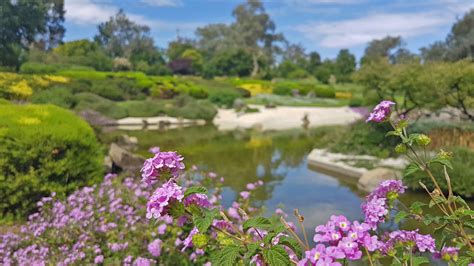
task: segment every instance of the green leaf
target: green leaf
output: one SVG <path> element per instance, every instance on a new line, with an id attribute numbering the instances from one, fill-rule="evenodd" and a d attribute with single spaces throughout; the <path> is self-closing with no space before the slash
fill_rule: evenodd
<path id="1" fill-rule="evenodd" d="M 395 223 L 399 223 L 402 219 L 404 219 L 409 216 L 409 213 L 408 213 L 404 211 L 399 211 L 395 216 L 394 218 L 395 222 Z"/>
<path id="2" fill-rule="evenodd" d="M 184 215 L 185 211 L 185 208 L 183 203 L 179 202 L 174 202 L 176 203 L 171 204 L 169 210 L 170 215 L 174 218 L 178 218 L 183 215 Z"/>
<path id="3" fill-rule="evenodd" d="M 283 236 L 279 238 L 279 244 L 286 246 L 295 252 L 295 254 L 299 257 L 297 258 L 302 258 L 303 254 L 303 248 L 299 243 L 298 241 L 293 238 Z"/>
<path id="4" fill-rule="evenodd" d="M 187 188 L 184 194 L 184 196 L 185 198 L 190 195 L 199 193 L 200 194 L 207 194 L 208 192 L 206 188 L 201 186 L 195 186 Z"/>
<path id="5" fill-rule="evenodd" d="M 195 225 L 198 229 L 200 233 L 206 233 L 208 229 L 211 225 L 214 219 L 217 215 L 219 210 L 215 208 L 210 210 L 205 209 L 203 212 L 203 215 L 198 215 L 200 214 L 193 215 L 193 221 Z"/>
<path id="6" fill-rule="evenodd" d="M 263 240 L 265 244 L 271 244 L 272 239 L 277 235 L 276 233 L 272 232 L 268 233 L 266 234 L 268 235 L 265 235 Z"/>
<path id="7" fill-rule="evenodd" d="M 243 223 L 243 227 L 244 231 L 246 231 L 250 228 L 252 227 L 257 228 L 264 228 L 270 226 L 271 224 L 270 220 L 264 217 L 255 217 L 257 218 L 252 218 L 247 220 Z"/>
<path id="8" fill-rule="evenodd" d="M 429 261 L 426 257 L 418 256 L 414 256 L 413 259 L 413 265 L 416 266 L 423 264 L 425 264 L 429 263 Z"/>
<path id="9" fill-rule="evenodd" d="M 236 262 L 240 254 L 239 251 L 240 247 L 233 245 L 229 246 L 227 246 L 223 248 L 223 249 L 219 251 L 214 253 L 214 256 L 212 256 L 212 263 L 213 265 L 232 266 L 236 265 Z"/>
<path id="10" fill-rule="evenodd" d="M 404 172 L 404 177 L 406 177 L 420 170 L 420 169 L 418 165 L 414 163 L 410 163 L 407 167 Z"/>
<path id="11" fill-rule="evenodd" d="M 467 266 L 472 262 L 472 258 L 468 257 L 461 256 L 463 257 L 459 257 L 457 263 L 456 261 L 456 265 L 461 266 Z"/>
<path id="12" fill-rule="evenodd" d="M 274 266 L 286 266 L 291 264 L 288 254 L 282 246 L 274 246 L 269 249 L 265 249 L 263 252 L 264 261 L 268 264 Z"/>
<path id="13" fill-rule="evenodd" d="M 417 201 L 413 203 L 412 203 L 410 207 L 410 211 L 411 211 L 416 214 L 422 214 L 423 210 L 422 208 L 423 206 L 427 206 L 427 204 L 426 203 L 422 203 L 422 202 Z"/>
<path id="14" fill-rule="evenodd" d="M 248 250 L 245 254 L 246 259 L 247 258 L 250 258 L 257 254 L 261 246 L 258 244 L 262 242 L 256 242 L 258 243 L 252 243 L 247 245 Z"/>
<path id="15" fill-rule="evenodd" d="M 394 131 L 388 131 L 385 136 L 387 137 L 388 136 L 399 136 L 400 134 L 400 132 Z"/>
<path id="16" fill-rule="evenodd" d="M 434 196 L 432 200 L 431 200 L 429 204 L 429 208 L 431 208 L 437 204 L 443 203 L 446 200 L 443 197 L 439 196 Z"/>
<path id="17" fill-rule="evenodd" d="M 432 159 L 429 162 L 429 164 L 434 163 L 438 163 L 442 165 L 444 165 L 449 168 L 452 169 L 453 169 L 452 163 L 451 163 L 449 159 L 445 158 L 436 157 Z"/>

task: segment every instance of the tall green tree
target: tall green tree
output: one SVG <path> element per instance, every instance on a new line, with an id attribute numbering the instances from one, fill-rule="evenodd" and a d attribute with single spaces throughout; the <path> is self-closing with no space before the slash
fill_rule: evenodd
<path id="1" fill-rule="evenodd" d="M 367 63 L 373 60 L 376 60 L 381 57 L 385 57 L 390 58 L 394 51 L 402 46 L 402 40 L 400 36 L 394 37 L 388 36 L 381 39 L 373 40 L 369 43 L 365 50 L 363 57 L 361 59 L 361 64 Z"/>
<path id="2" fill-rule="evenodd" d="M 452 60 L 458 60 L 466 58 L 473 60 L 474 58 L 474 8 L 467 13 L 459 20 L 452 26 L 451 31 L 447 38 L 446 42 L 449 49 L 449 58 Z"/>
<path id="3" fill-rule="evenodd" d="M 317 67 L 321 65 L 321 57 L 319 53 L 315 51 L 309 53 L 308 60 L 307 68 L 306 69 L 308 73 L 314 74 L 317 68 Z"/>
<path id="4" fill-rule="evenodd" d="M 336 58 L 335 64 L 335 68 L 336 76 L 338 81 L 347 82 L 351 80 L 351 74 L 355 71 L 356 67 L 356 59 L 354 55 L 350 53 L 351 52 L 347 49 L 341 49 L 338 54 Z"/>
<path id="5" fill-rule="evenodd" d="M 123 10 L 119 10 L 117 14 L 98 26 L 98 34 L 93 38 L 97 43 L 104 48 L 107 54 L 112 57 L 122 57 L 130 59 L 131 61 L 146 60 L 146 58 L 152 58 L 155 62 L 157 50 L 154 45 L 154 42 L 150 35 L 150 30 L 148 26 L 144 25 L 140 25 L 130 20 L 126 15 Z"/>
<path id="6" fill-rule="evenodd" d="M 193 40 L 185 38 L 181 38 L 179 36 L 176 40 L 172 41 L 168 44 L 168 48 L 166 50 L 166 55 L 169 61 L 172 61 L 181 58 L 184 52 L 189 49 L 195 49 L 195 45 Z"/>
<path id="7" fill-rule="evenodd" d="M 37 0 L 33 1 L 27 0 L 23 0 L 9 1 L 5 0 L 0 2 L 0 65 L 18 67 L 21 62 L 21 58 L 31 45 L 37 43 L 39 48 L 46 49 L 50 49 L 61 43 L 65 30 L 63 26 L 64 18 L 64 0 Z"/>

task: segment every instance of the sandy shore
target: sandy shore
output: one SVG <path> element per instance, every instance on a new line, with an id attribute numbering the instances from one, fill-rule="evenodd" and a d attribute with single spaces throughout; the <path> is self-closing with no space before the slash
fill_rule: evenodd
<path id="1" fill-rule="evenodd" d="M 307 115 L 309 127 L 316 127 L 326 125 L 343 125 L 351 123 L 362 118 L 361 115 L 353 111 L 347 107 L 285 107 L 267 108 L 255 105 L 251 108 L 258 108 L 261 112 L 253 113 L 244 113 L 246 114 L 237 113 L 232 109 L 219 109 L 218 113 L 213 122 L 221 130 L 230 130 L 242 128 L 243 129 L 254 128 L 262 130 L 281 130 L 299 128 L 303 127 L 303 117 Z"/>

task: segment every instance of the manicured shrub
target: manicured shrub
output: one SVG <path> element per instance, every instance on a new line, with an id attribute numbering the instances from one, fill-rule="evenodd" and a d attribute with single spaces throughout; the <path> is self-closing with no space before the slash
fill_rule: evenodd
<path id="1" fill-rule="evenodd" d="M 22 64 L 20 68 L 20 72 L 26 74 L 41 74 L 54 73 L 60 69 L 61 68 L 57 65 L 47 64 L 32 62 L 27 62 L 23 64 Z"/>
<path id="2" fill-rule="evenodd" d="M 333 87 L 325 85 L 316 85 L 315 87 L 310 90 L 315 92 L 317 97 L 330 98 L 334 98 L 335 96 L 335 91 Z"/>
<path id="3" fill-rule="evenodd" d="M 2 216 L 11 215 L 19 217 L 27 214 L 35 208 L 34 203 L 43 197 L 55 192 L 61 197 L 83 185 L 91 185 L 100 180 L 102 155 L 97 141 L 93 131 L 89 125 L 71 112 L 52 105 L 0 105 L 0 165 L 0 192 L 2 199 L 0 206 L 0 212 Z"/>
<path id="4" fill-rule="evenodd" d="M 187 119 L 197 119 L 212 120 L 217 113 L 216 109 L 209 101 L 205 100 L 196 100 L 188 96 L 184 95 L 178 97 L 174 99 L 174 103 L 173 108 L 168 108 L 164 109 L 169 116 L 186 118 Z"/>
<path id="5" fill-rule="evenodd" d="M 300 88 L 299 84 L 295 82 L 280 82 L 274 87 L 272 93 L 278 95 L 292 95 L 292 91 L 295 90 L 299 90 Z"/>
<path id="6" fill-rule="evenodd" d="M 56 87 L 51 89 L 39 91 L 39 92 L 34 94 L 31 99 L 32 103 L 41 104 L 45 104 L 50 103 L 67 109 L 72 108 L 75 104 L 76 100 L 71 91 L 72 90 L 62 87 Z"/>
<path id="7" fill-rule="evenodd" d="M 98 112 L 108 117 L 116 119 L 127 117 L 127 110 L 116 103 L 112 101 L 91 93 L 80 93 L 75 95 L 76 100 L 77 104 L 76 103 L 75 109 L 79 111 L 82 110 L 93 110 Z"/>
<path id="8" fill-rule="evenodd" d="M 119 106 L 123 108 L 127 111 L 127 115 L 131 117 L 146 117 L 157 116 L 165 113 L 164 101 L 153 100 L 154 101 L 127 101 L 118 103 L 118 107 Z"/>
<path id="9" fill-rule="evenodd" d="M 234 103 L 235 99 L 239 98 L 239 94 L 237 92 L 223 91 L 214 91 L 210 93 L 209 100 L 213 103 L 219 106 L 227 107 L 228 108 L 232 107 L 233 103 Z"/>
<path id="10" fill-rule="evenodd" d="M 354 97 L 350 99 L 349 104 L 350 107 L 359 107 L 363 105 L 363 101 L 364 101 L 362 98 L 358 97 Z"/>

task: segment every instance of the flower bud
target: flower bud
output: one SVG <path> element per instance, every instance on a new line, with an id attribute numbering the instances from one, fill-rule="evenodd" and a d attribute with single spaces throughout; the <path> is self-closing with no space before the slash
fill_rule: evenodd
<path id="1" fill-rule="evenodd" d="M 431 140 L 427 135 L 421 134 L 415 139 L 415 140 L 417 144 L 424 146 L 428 145 L 429 143 L 430 145 Z"/>
<path id="2" fill-rule="evenodd" d="M 199 233 L 192 236 L 192 240 L 193 244 L 194 245 L 198 248 L 203 248 L 208 243 L 209 239 L 210 238 L 206 235 L 202 234 Z"/>
<path id="3" fill-rule="evenodd" d="M 395 148 L 395 150 L 396 152 L 402 154 L 400 153 L 405 153 L 407 149 L 405 144 L 399 143 L 401 144 L 398 144 Z"/>

